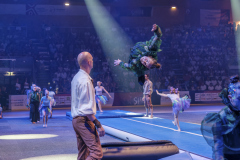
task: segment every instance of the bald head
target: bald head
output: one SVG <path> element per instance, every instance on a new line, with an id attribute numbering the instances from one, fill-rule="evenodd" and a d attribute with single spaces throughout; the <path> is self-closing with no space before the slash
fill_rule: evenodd
<path id="1" fill-rule="evenodd" d="M 93 59 L 92 55 L 88 52 L 82 52 L 78 55 L 77 60 L 79 65 L 81 69 L 83 68 L 87 69 L 88 68 L 91 70 L 93 67 Z"/>

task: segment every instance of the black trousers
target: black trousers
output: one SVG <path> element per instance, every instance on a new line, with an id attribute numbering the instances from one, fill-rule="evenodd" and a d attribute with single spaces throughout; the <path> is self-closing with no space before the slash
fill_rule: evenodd
<path id="1" fill-rule="evenodd" d="M 240 154 L 224 154 L 224 156 L 225 160 L 240 160 Z"/>
<path id="2" fill-rule="evenodd" d="M 32 118 L 31 122 L 37 122 L 38 121 L 39 113 L 39 109 L 38 111 L 39 106 L 39 102 L 32 102 L 31 101 L 30 106 L 31 120 Z"/>

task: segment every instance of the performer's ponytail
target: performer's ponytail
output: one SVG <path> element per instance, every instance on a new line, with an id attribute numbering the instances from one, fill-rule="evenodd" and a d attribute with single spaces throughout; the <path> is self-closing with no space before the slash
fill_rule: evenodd
<path id="1" fill-rule="evenodd" d="M 156 66 L 156 68 L 161 68 L 161 64 L 157 63 Z"/>
<path id="2" fill-rule="evenodd" d="M 155 63 L 150 67 L 152 68 L 156 68 L 161 69 L 162 65 L 158 63 L 157 62 L 156 60 Z"/>

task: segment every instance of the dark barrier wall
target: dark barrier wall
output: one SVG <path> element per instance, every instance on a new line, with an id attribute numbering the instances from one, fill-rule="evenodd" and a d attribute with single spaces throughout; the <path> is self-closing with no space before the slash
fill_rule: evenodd
<path id="1" fill-rule="evenodd" d="M 218 96 L 218 94 L 222 91 L 189 91 L 189 93 L 191 100 L 191 104 L 199 104 L 216 103 L 221 103 L 221 99 Z M 130 93 L 115 93 L 114 95 L 114 99 L 113 106 L 120 106 L 137 105 L 142 105 L 144 104 L 142 100 L 143 95 L 142 92 L 134 92 Z M 156 92 L 153 92 L 152 97 L 152 104 L 155 105 L 160 105 L 161 103 L 161 97 L 156 94 Z"/>
<path id="2" fill-rule="evenodd" d="M 142 92 L 132 92 L 130 93 L 115 93 L 114 96 L 114 101 L 113 106 L 120 106 L 137 105 L 144 105 L 144 104 L 143 100 L 142 102 L 143 94 Z M 160 105 L 160 96 L 157 95 L 156 92 L 153 92 L 152 97 L 152 104 L 155 105 Z"/>
<path id="3" fill-rule="evenodd" d="M 113 106 L 127 106 L 140 105 L 144 105 L 143 100 L 142 102 L 143 93 L 141 92 L 130 92 L 128 93 L 114 93 L 114 94 Z M 221 103 L 221 99 L 218 96 L 221 91 L 189 91 L 189 93 L 191 100 L 191 104 L 200 104 L 217 103 Z M 62 95 L 56 95 L 56 97 L 55 98 L 57 103 L 55 108 L 59 108 L 72 106 L 71 105 L 71 98 L 70 94 L 64 94 Z M 161 103 L 161 97 L 156 94 L 156 92 L 153 92 L 152 97 L 152 104 L 155 105 L 160 105 Z"/>
<path id="4" fill-rule="evenodd" d="M 114 95 L 114 99 L 113 106 L 121 106 L 136 105 L 143 105 L 142 96 L 143 98 L 143 93 L 141 92 L 133 92 L 129 93 L 115 93 Z"/>
<path id="5" fill-rule="evenodd" d="M 221 103 L 221 100 L 219 96 L 218 96 L 221 91 L 191 91 L 189 92 L 190 94 L 191 100 L 191 104 L 197 104 L 212 103 Z"/>

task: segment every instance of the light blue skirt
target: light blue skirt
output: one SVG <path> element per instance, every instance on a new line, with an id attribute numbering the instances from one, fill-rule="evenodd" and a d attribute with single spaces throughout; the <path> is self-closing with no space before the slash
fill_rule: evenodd
<path id="1" fill-rule="evenodd" d="M 99 96 L 101 95 L 96 95 L 95 98 L 98 105 L 98 100 L 99 100 L 105 105 L 108 100 L 106 96 L 103 95 Z"/>

